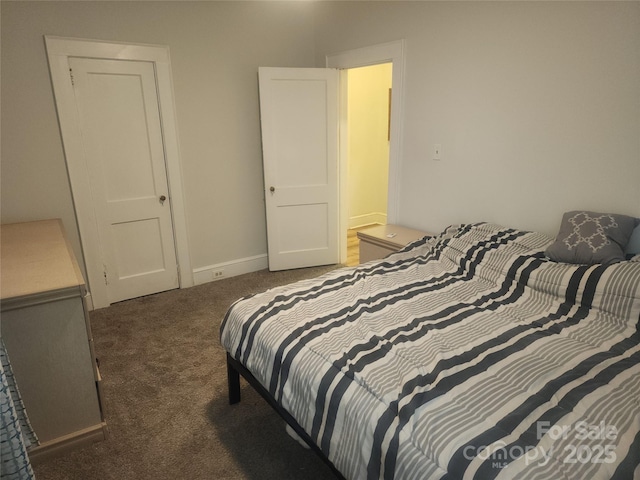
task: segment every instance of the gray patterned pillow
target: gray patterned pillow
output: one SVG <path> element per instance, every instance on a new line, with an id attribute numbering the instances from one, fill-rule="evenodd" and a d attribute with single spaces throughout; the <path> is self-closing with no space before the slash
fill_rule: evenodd
<path id="1" fill-rule="evenodd" d="M 561 223 L 559 232 L 553 244 L 548 247 L 545 253 L 550 259 L 560 262 L 579 264 L 586 264 L 609 263 L 625 260 L 624 250 L 635 227 L 638 223 L 638 219 L 624 215 L 592 212 L 588 211 L 572 211 L 564 214 Z"/>

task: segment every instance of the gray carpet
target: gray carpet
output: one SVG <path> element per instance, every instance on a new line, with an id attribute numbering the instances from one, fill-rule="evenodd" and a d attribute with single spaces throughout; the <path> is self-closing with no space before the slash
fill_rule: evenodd
<path id="1" fill-rule="evenodd" d="M 228 406 L 225 354 L 219 342 L 219 325 L 230 304 L 240 297 L 300 279 L 319 275 L 336 267 L 318 267 L 282 272 L 260 271 L 182 290 L 177 290 L 122 302 L 91 313 L 92 328 L 103 381 L 103 400 L 110 436 L 107 440 L 44 462 L 34 467 L 36 479 L 262 479 L 335 479 L 330 469 L 312 452 L 303 448 L 286 434 L 283 421 L 246 382 L 242 379 L 242 403 Z"/>

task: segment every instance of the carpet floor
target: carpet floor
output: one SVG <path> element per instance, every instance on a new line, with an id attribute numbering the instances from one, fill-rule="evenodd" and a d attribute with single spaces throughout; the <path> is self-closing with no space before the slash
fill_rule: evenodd
<path id="1" fill-rule="evenodd" d="M 37 480 L 87 479 L 279 479 L 331 480 L 335 478 L 329 468 L 312 452 L 303 448 L 285 432 L 285 424 L 266 402 L 242 379 L 242 403 L 230 407 L 228 403 L 225 353 L 219 342 L 219 327 L 228 307 L 238 298 L 279 285 L 315 276 L 335 268 L 330 266 L 279 272 L 262 271 L 230 278 L 181 290 L 175 290 L 118 303 L 90 313 L 95 346 L 103 379 L 103 403 L 110 437 L 106 440 L 45 461 L 33 467 Z"/>

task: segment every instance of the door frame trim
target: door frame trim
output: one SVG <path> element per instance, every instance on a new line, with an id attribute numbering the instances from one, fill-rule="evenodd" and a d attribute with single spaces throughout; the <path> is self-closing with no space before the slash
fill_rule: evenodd
<path id="1" fill-rule="evenodd" d="M 368 66 L 392 62 L 392 77 L 393 99 L 391 106 L 391 124 L 389 154 L 389 168 L 387 218 L 387 222 L 391 224 L 397 223 L 399 218 L 400 188 L 400 182 L 402 158 L 402 145 L 404 97 L 405 45 L 405 39 L 330 54 L 325 57 L 326 67 L 340 69 L 340 116 L 339 120 L 340 130 L 339 183 L 340 199 L 340 220 L 341 262 L 345 264 L 347 256 L 347 241 L 348 217 L 347 204 L 343 200 L 347 194 L 347 161 L 348 150 L 346 130 L 347 126 L 346 116 L 347 108 L 347 78 L 346 69 Z"/>
<path id="2" fill-rule="evenodd" d="M 163 136 L 169 195 L 171 199 L 172 217 L 180 289 L 193 286 L 193 275 L 189 251 L 181 168 L 169 50 L 168 46 L 135 44 L 44 35 L 45 43 L 63 146 L 86 269 L 93 308 L 101 308 L 109 305 L 106 286 L 104 282 L 104 271 L 96 216 L 91 200 L 91 189 L 80 136 L 78 113 L 74 107 L 75 97 L 70 79 L 68 57 L 74 57 L 145 61 L 152 62 L 155 68 L 161 124 Z"/>

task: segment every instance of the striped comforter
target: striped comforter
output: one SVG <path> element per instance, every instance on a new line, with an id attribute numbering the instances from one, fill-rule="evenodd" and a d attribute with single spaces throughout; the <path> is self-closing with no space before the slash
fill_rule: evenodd
<path id="1" fill-rule="evenodd" d="M 562 479 L 640 478 L 640 262 L 588 266 L 554 263 L 542 254 L 552 239 L 542 235 L 485 224 L 452 226 L 436 237 L 425 238 L 380 261 L 334 271 L 312 280 L 307 280 L 239 300 L 229 310 L 221 328 L 221 341 L 229 353 L 246 367 L 307 432 L 346 479 L 396 479 L 475 478 Z"/>

